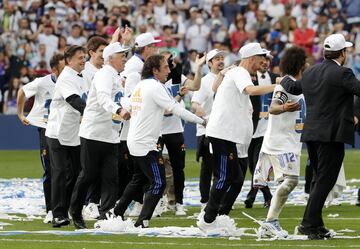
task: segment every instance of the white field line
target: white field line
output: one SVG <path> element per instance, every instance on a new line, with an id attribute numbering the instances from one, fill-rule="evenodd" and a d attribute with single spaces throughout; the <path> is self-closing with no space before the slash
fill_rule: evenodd
<path id="1" fill-rule="evenodd" d="M 272 247 L 270 246 L 279 247 L 294 247 L 294 244 L 280 244 L 276 245 L 268 243 L 250 244 L 246 242 L 242 243 L 211 243 L 213 242 L 205 243 L 200 243 L 196 242 L 192 243 L 185 243 L 163 242 L 145 242 L 123 241 L 118 242 L 112 241 L 101 241 L 95 240 L 97 241 L 75 240 L 45 240 L 33 239 L 35 240 L 27 239 L 7 239 L 3 238 L 5 239 L 0 239 L 0 241 L 15 242 L 20 242 L 43 243 L 67 243 L 90 244 L 112 244 L 135 245 L 155 245 L 178 246 L 191 246 L 195 245 L 200 246 L 209 247 L 209 245 L 213 246 L 222 247 L 237 247 L 246 245 L 246 247 Z M 336 246 L 338 245 L 330 245 L 308 244 L 297 244 L 296 247 L 306 247 L 304 248 L 310 247 L 333 248 L 344 248 L 349 247 L 356 248 L 360 248 L 360 245 L 352 245 L 346 246 L 342 245 Z"/>
<path id="2" fill-rule="evenodd" d="M 157 217 L 155 218 L 152 219 L 154 220 L 191 220 L 196 218 L 194 217 Z M 360 217 L 356 217 L 352 218 L 348 217 L 337 217 L 333 218 L 329 217 L 323 217 L 324 220 L 360 220 Z M 297 217 L 299 218 L 294 217 L 292 218 L 288 217 L 290 218 L 281 218 L 278 220 L 300 220 L 303 218 L 301 217 Z M 232 219 L 237 220 L 249 220 L 249 218 L 237 217 L 231 217 Z M 264 218 L 265 220 L 265 216 L 260 218 Z"/>

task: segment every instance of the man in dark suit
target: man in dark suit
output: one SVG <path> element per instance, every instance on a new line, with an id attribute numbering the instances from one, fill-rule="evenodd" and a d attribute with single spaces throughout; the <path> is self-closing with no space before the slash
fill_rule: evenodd
<path id="1" fill-rule="evenodd" d="M 360 136 L 360 98 L 356 96 L 355 95 L 354 102 L 354 114 L 356 126 L 355 127 L 356 131 Z M 355 204 L 356 206 L 360 206 L 360 189 L 359 187 L 358 192 L 357 199 Z"/>
<path id="2" fill-rule="evenodd" d="M 285 77 L 280 84 L 291 94 L 304 94 L 307 112 L 301 141 L 306 143 L 308 150 L 310 160 L 314 168 L 314 182 L 302 222 L 298 229 L 300 233 L 308 235 L 309 239 L 323 239 L 331 235 L 328 229 L 325 228 L 322 217 L 322 211 L 327 195 L 333 187 L 337 179 L 344 156 L 344 144 L 354 144 L 353 94 L 360 96 L 360 83 L 355 77 L 351 69 L 343 67 L 346 57 L 346 48 L 352 46 L 352 43 L 346 42 L 344 36 L 340 34 L 334 34 L 327 37 L 324 42 L 324 54 L 325 60 L 320 64 L 315 65 L 306 70 L 303 75 L 302 79 L 294 82 L 289 77 Z"/>

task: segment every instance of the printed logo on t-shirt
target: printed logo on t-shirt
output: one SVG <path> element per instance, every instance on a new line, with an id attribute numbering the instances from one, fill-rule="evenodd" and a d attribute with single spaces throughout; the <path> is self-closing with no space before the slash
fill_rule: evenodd
<path id="1" fill-rule="evenodd" d="M 52 99 L 47 99 L 45 102 L 44 107 L 47 111 L 47 113 L 43 116 L 43 120 L 46 124 L 47 123 L 49 114 L 50 112 L 50 106 Z"/>
<path id="2" fill-rule="evenodd" d="M 305 103 L 303 99 L 300 99 L 299 103 L 300 105 L 299 117 L 296 119 L 295 130 L 298 133 L 302 133 L 304 126 L 305 116 L 306 110 Z"/>
<path id="3" fill-rule="evenodd" d="M 121 101 L 122 96 L 123 98 L 123 94 L 122 92 L 118 92 L 115 96 L 114 98 L 114 102 L 119 105 L 120 105 Z M 115 118 L 113 114 L 113 120 L 112 120 L 114 124 L 120 124 L 121 122 L 117 116 L 120 116 L 118 115 L 114 115 L 116 116 Z"/>

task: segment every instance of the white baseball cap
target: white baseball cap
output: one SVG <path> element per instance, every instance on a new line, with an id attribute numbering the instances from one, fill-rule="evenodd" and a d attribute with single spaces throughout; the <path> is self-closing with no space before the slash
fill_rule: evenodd
<path id="1" fill-rule="evenodd" d="M 148 32 L 149 33 L 143 33 L 136 37 L 135 42 L 135 47 L 144 47 L 148 45 L 161 42 L 161 40 L 155 40 L 153 35 L 152 34 Z"/>
<path id="2" fill-rule="evenodd" d="M 348 47 L 352 47 L 353 45 L 353 43 L 349 42 L 346 41 L 344 36 L 341 34 L 332 34 L 325 39 L 323 46 L 325 50 L 330 51 L 338 51 Z"/>
<path id="3" fill-rule="evenodd" d="M 245 59 L 253 56 L 260 55 L 266 55 L 271 52 L 265 49 L 261 48 L 260 43 L 249 43 L 245 45 L 239 50 L 239 54 L 241 58 L 241 59 Z"/>
<path id="4" fill-rule="evenodd" d="M 109 57 L 114 54 L 119 53 L 125 52 L 130 50 L 130 48 L 126 48 L 122 46 L 119 42 L 114 42 L 116 43 L 112 43 L 105 47 L 103 51 L 103 58 L 105 62 L 108 61 Z"/>
<path id="5" fill-rule="evenodd" d="M 206 56 L 206 62 L 208 65 L 208 62 L 216 56 L 220 55 L 224 55 L 222 56 L 226 55 L 226 52 L 224 51 L 222 51 L 218 49 L 214 49 L 210 51 L 209 51 Z"/>

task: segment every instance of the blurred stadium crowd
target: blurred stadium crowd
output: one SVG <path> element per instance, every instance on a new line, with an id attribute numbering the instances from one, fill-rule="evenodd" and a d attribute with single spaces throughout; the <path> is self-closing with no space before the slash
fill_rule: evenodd
<path id="1" fill-rule="evenodd" d="M 90 37 L 99 36 L 110 39 L 117 27 L 131 27 L 135 34 L 149 32 L 163 41 L 158 44 L 161 50 L 168 50 L 177 55 L 178 63 L 182 64 L 184 74 L 190 77 L 194 74 L 196 55 L 215 48 L 228 51 L 225 61 L 225 67 L 238 60 L 238 49 L 248 42 L 260 42 L 263 47 L 272 51 L 273 57 L 271 67 L 273 72 L 279 73 L 278 65 L 284 49 L 294 44 L 306 48 L 309 64 L 321 62 L 323 58 L 323 39 L 331 33 L 341 33 L 355 45 L 349 52 L 347 64 L 358 77 L 360 70 L 360 39 L 358 35 L 360 28 L 360 0 L 354 0 L 188 0 L 153 0 L 147 1 L 133 0 L 55 0 L 51 1 L 35 0 L 0 0 L 0 113 L 9 114 L 16 114 L 16 98 L 18 89 L 35 78 L 50 73 L 49 61 L 54 53 L 63 53 L 67 45 L 85 45 Z M 203 74 L 208 71 L 205 66 Z"/>

